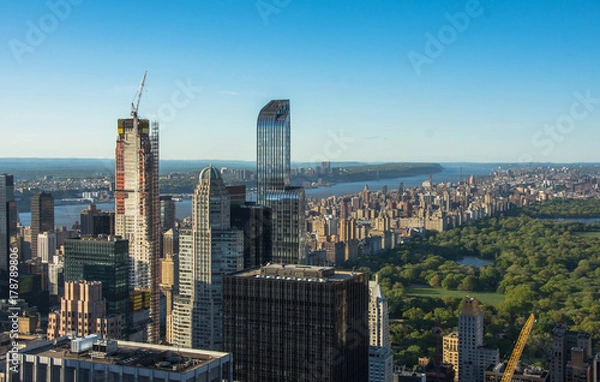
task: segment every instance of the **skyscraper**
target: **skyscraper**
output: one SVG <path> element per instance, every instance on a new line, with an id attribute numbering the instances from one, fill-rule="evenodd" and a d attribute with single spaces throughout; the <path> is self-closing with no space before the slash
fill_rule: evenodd
<path id="1" fill-rule="evenodd" d="M 391 349 L 391 344 L 389 326 L 389 320 L 388 303 L 378 282 L 378 278 L 374 281 L 369 281 L 369 290 L 370 294 L 369 307 L 369 318 L 370 340 L 370 346 L 376 346 L 383 347 Z"/>
<path id="2" fill-rule="evenodd" d="M 5 174 L 0 174 L 0 299 L 8 299 L 8 291 L 9 269 L 11 237 L 16 234 L 17 212 L 16 203 L 14 199 L 14 182 L 13 175 Z"/>
<path id="3" fill-rule="evenodd" d="M 47 232 L 54 233 L 54 197 L 49 193 L 42 192 L 34 195 L 31 200 L 31 252 L 32 256 L 37 256 L 38 253 L 37 248 L 37 239 L 39 233 Z"/>
<path id="4" fill-rule="evenodd" d="M 39 233 L 37 239 L 37 243 L 38 251 L 37 255 L 41 260 L 42 263 L 54 263 L 54 257 L 56 250 L 57 246 L 57 242 L 56 233 L 51 233 L 45 232 L 43 233 Z"/>
<path id="5" fill-rule="evenodd" d="M 221 350 L 223 346 L 223 323 L 222 318 L 223 310 L 223 276 L 243 269 L 243 232 L 230 230 L 230 202 L 228 192 L 219 173 L 214 167 L 210 166 L 201 171 L 198 185 L 193 195 L 192 216 L 192 226 L 191 231 L 180 233 L 179 294 L 174 302 L 173 333 L 173 344 L 186 347 Z"/>
<path id="6" fill-rule="evenodd" d="M 104 211 L 98 210 L 94 204 L 90 204 L 87 209 L 81 211 L 80 215 L 81 235 L 90 235 L 95 236 L 103 234 L 108 235 L 114 235 L 114 229 L 115 213 L 112 211 Z"/>
<path id="7" fill-rule="evenodd" d="M 271 100 L 259 113 L 257 124 L 257 202 L 264 205 L 267 191 L 272 190 L 283 190 L 290 185 L 290 160 L 291 156 L 290 143 L 290 109 L 289 100 Z"/>
<path id="8" fill-rule="evenodd" d="M 120 315 L 123 334 L 128 334 L 129 325 L 128 306 L 129 289 L 128 280 L 128 241 L 113 237 L 95 238 L 87 237 L 75 239 L 66 239 L 65 244 L 65 281 L 76 281 L 81 280 L 102 282 L 102 294 L 106 301 L 106 314 Z"/>
<path id="9" fill-rule="evenodd" d="M 225 350 L 234 354 L 234 380 L 253 381 L 320 381 L 360 381 L 368 381 L 368 360 L 369 338 L 367 317 L 368 313 L 368 277 L 367 273 L 336 270 L 332 268 L 297 265 L 272 264 L 258 269 L 240 272 L 224 277 L 224 324 Z"/>
<path id="10" fill-rule="evenodd" d="M 272 209 L 272 261 L 290 264 L 297 264 L 305 261 L 305 196 L 304 189 L 300 187 L 290 187 L 290 113 L 289 100 L 272 100 L 259 113 L 257 124 L 257 202 Z"/>
<path id="11" fill-rule="evenodd" d="M 458 346 L 459 376 L 458 380 L 462 382 L 479 382 L 484 380 L 484 370 L 491 364 L 496 365 L 499 361 L 499 351 L 496 349 L 489 349 L 484 346 L 484 315 L 479 306 L 479 301 L 475 298 L 468 298 L 464 298 L 463 307 L 458 320 Z"/>
<path id="12" fill-rule="evenodd" d="M 151 295 L 150 310 L 151 323 L 148 327 L 148 342 L 155 342 L 159 340 L 159 327 L 160 319 L 159 302 L 160 294 L 159 289 L 160 227 L 160 210 L 158 171 L 159 156 L 158 145 L 158 124 L 154 122 L 151 130 L 149 119 L 138 119 L 136 106 L 130 119 L 118 119 L 118 135 L 116 147 L 115 222 L 115 234 L 129 241 L 129 283 L 131 288 L 139 288 L 149 290 Z"/>

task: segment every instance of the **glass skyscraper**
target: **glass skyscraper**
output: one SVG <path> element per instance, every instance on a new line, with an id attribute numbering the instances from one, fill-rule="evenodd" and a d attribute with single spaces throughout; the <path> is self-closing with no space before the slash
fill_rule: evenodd
<path id="1" fill-rule="evenodd" d="M 280 263 L 297 264 L 305 261 L 305 247 L 304 243 L 305 227 L 305 200 L 304 189 L 300 187 L 290 187 L 290 109 L 289 100 L 272 100 L 260 111 L 257 122 L 257 202 L 272 209 L 272 261 Z"/>
<path id="2" fill-rule="evenodd" d="M 257 125 L 257 203 L 265 205 L 266 191 L 273 190 L 281 190 L 290 185 L 290 113 L 289 100 L 271 100 L 259 113 Z"/>
<path id="3" fill-rule="evenodd" d="M 11 237 L 16 234 L 17 212 L 16 203 L 14 197 L 14 184 L 13 175 L 4 174 L 0 174 L 0 299 L 8 299 L 9 260 Z"/>

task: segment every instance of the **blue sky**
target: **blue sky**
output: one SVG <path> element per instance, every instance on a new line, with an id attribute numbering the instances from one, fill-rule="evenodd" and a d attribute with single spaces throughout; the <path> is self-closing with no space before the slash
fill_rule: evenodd
<path id="1" fill-rule="evenodd" d="M 214 159 L 255 160 L 256 114 L 271 99 L 290 98 L 292 110 L 292 159 L 296 161 L 502 161 L 600 161 L 600 80 L 598 76 L 600 22 L 600 3 L 596 1 L 550 1 L 536 2 L 486 0 L 451 1 L 395 0 L 384 1 L 216 0 L 167 2 L 161 1 L 125 1 L 59 0 L 25 2 L 6 0 L 0 18 L 0 142 L 0 157 L 113 157 L 116 135 L 116 119 L 127 117 L 142 74 L 149 71 L 139 113 L 143 117 L 157 119 L 161 124 L 161 157 L 165 159 Z"/>

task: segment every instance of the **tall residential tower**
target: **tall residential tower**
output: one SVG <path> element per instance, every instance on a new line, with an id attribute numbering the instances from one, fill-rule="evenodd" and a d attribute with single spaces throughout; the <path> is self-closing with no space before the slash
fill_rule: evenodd
<path id="1" fill-rule="evenodd" d="M 305 261 L 305 196 L 304 189 L 300 187 L 290 187 L 290 109 L 289 100 L 272 100 L 260 111 L 257 122 L 257 202 L 272 209 L 272 261 L 290 264 L 297 264 Z"/>
<path id="2" fill-rule="evenodd" d="M 243 269 L 243 232 L 230 230 L 230 203 L 229 194 L 218 171 L 212 165 L 202 170 L 197 187 L 193 195 L 192 216 L 192 227 L 190 231 L 183 231 L 180 236 L 179 271 L 179 295 L 174 299 L 173 314 L 173 344 L 180 346 L 221 351 L 223 344 L 223 276 Z"/>
<path id="3" fill-rule="evenodd" d="M 151 295 L 150 310 L 151 323 L 148 328 L 148 342 L 158 342 L 160 321 L 159 302 L 160 295 L 159 288 L 160 226 L 159 174 L 158 123 L 154 122 L 150 128 L 150 120 L 137 118 L 137 105 L 132 105 L 131 118 L 118 120 L 118 135 L 116 147 L 115 222 L 115 234 L 129 241 L 129 283 L 131 288 L 149 290 Z M 138 105 L 144 81 L 144 79 L 138 93 Z"/>

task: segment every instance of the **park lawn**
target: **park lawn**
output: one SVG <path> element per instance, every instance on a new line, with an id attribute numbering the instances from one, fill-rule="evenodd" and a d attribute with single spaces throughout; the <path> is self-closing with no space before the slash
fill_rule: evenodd
<path id="1" fill-rule="evenodd" d="M 588 238 L 600 238 L 600 232 L 594 231 L 590 231 L 588 232 L 575 232 L 573 233 L 574 235 L 583 237 Z"/>
<path id="2" fill-rule="evenodd" d="M 447 290 L 443 288 L 421 287 L 410 287 L 406 289 L 407 296 L 438 298 L 447 297 L 445 296 L 463 298 L 467 296 L 472 297 L 476 297 L 483 305 L 497 305 L 504 301 L 505 297 L 503 294 L 492 292 L 479 292 L 467 291 Z"/>

